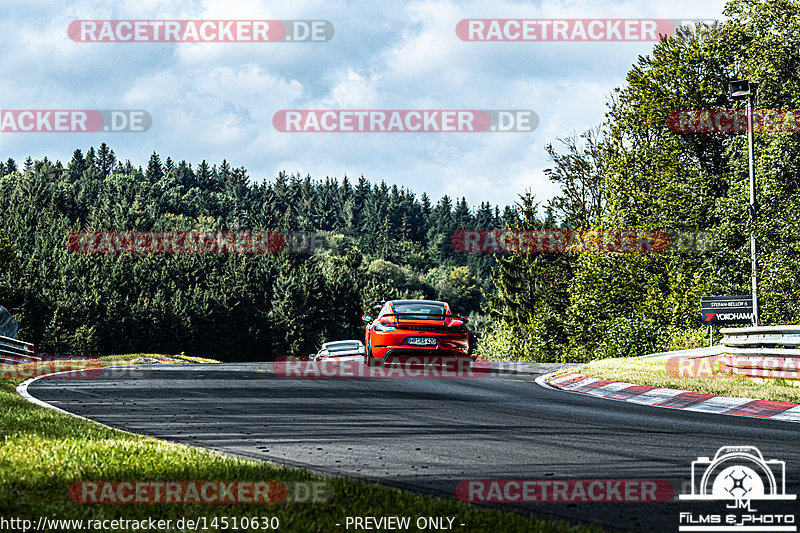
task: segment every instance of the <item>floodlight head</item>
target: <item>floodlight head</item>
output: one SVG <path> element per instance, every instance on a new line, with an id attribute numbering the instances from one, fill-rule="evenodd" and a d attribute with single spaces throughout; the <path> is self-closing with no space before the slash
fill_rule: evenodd
<path id="1" fill-rule="evenodd" d="M 758 86 L 757 83 L 746 80 L 738 80 L 729 82 L 728 94 L 731 99 L 743 99 L 755 93 Z"/>

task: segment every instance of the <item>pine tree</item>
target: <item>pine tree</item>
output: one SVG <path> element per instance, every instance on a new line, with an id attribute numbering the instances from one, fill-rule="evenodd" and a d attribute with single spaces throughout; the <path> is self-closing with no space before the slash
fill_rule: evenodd
<path id="1" fill-rule="evenodd" d="M 209 189 L 211 185 L 211 174 L 208 163 L 204 160 L 197 166 L 196 177 L 198 186 L 202 189 Z"/>
<path id="2" fill-rule="evenodd" d="M 113 150 L 110 149 L 104 141 L 100 146 L 97 155 L 96 167 L 101 177 L 104 178 L 111 173 L 116 161 L 116 157 Z"/>
<path id="3" fill-rule="evenodd" d="M 463 229 L 472 229 L 473 223 L 473 217 L 470 209 L 464 197 L 463 196 L 457 205 L 453 215 L 454 230 Z"/>
<path id="4" fill-rule="evenodd" d="M 164 175 L 163 169 L 159 155 L 154 151 L 150 157 L 145 175 L 145 178 L 149 183 L 153 184 L 159 181 Z"/>
<path id="5" fill-rule="evenodd" d="M 85 159 L 85 172 L 88 172 L 88 175 L 93 178 L 97 175 L 96 170 L 96 153 L 93 147 L 90 147 L 87 151 Z"/>

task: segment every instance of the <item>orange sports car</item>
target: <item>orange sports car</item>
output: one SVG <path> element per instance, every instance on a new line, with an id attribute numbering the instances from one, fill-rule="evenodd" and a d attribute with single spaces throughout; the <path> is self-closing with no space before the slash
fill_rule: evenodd
<path id="1" fill-rule="evenodd" d="M 371 366 L 385 362 L 400 361 L 435 362 L 456 357 L 469 357 L 469 332 L 466 326 L 468 319 L 452 314 L 447 302 L 424 300 L 393 300 L 380 303 L 381 307 L 377 316 L 365 315 L 361 318 L 366 324 L 365 342 L 366 346 L 365 362 Z"/>

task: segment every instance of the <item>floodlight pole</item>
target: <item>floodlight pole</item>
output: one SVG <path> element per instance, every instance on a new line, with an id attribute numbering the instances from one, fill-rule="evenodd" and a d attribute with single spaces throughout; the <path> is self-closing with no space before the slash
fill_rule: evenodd
<path id="1" fill-rule="evenodd" d="M 753 97 L 757 90 L 759 84 L 748 80 L 738 80 L 729 82 L 728 93 L 730 98 L 738 100 L 746 97 L 747 124 L 748 134 L 748 160 L 750 200 L 749 205 L 750 233 L 751 263 L 751 285 L 753 310 L 752 321 L 753 326 L 758 326 L 760 322 L 757 291 L 758 287 L 757 266 L 756 221 L 757 216 L 756 189 L 754 165 L 754 142 Z"/>
<path id="2" fill-rule="evenodd" d="M 747 96 L 748 149 L 749 167 L 749 182 L 750 202 L 749 206 L 750 224 L 751 271 L 751 284 L 753 308 L 753 317 L 752 315 L 753 326 L 759 326 L 759 312 L 757 290 L 758 286 L 757 267 L 756 221 L 757 208 L 756 201 L 756 188 L 754 168 L 754 131 L 753 118 L 752 91 L 750 91 Z"/>

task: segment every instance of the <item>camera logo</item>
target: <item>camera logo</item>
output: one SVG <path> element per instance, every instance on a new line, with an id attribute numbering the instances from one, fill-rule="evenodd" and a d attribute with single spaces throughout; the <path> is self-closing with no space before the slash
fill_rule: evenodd
<path id="1" fill-rule="evenodd" d="M 692 462 L 691 483 L 691 494 L 681 494 L 678 499 L 685 500 L 795 500 L 797 495 L 785 493 L 785 462 L 773 459 L 766 461 L 760 451 L 755 446 L 723 446 L 717 451 L 712 461 L 709 457 L 700 457 Z"/>

